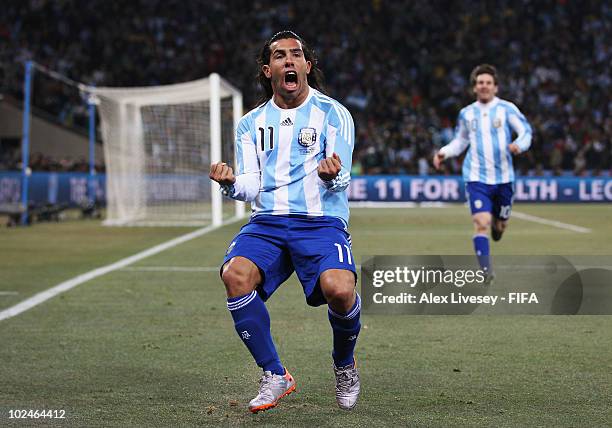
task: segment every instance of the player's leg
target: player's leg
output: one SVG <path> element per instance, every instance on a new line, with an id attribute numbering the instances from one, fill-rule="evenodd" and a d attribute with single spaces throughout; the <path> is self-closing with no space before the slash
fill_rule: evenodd
<path id="1" fill-rule="evenodd" d="M 234 298 L 247 295 L 254 291 L 258 285 L 262 282 L 262 276 L 257 266 L 250 260 L 244 257 L 238 256 L 231 259 L 226 263 L 222 267 L 221 277 L 225 285 L 228 298 Z"/>
<path id="2" fill-rule="evenodd" d="M 319 284 L 322 293 L 328 304 L 328 316 L 333 332 L 334 343 L 332 355 L 334 363 L 338 368 L 353 364 L 354 356 L 354 350 L 360 330 L 360 299 L 355 289 L 355 276 L 352 271 L 340 269 L 329 269 L 321 273 Z"/>
<path id="3" fill-rule="evenodd" d="M 472 215 L 472 222 L 474 227 L 473 246 L 481 269 L 491 272 L 490 257 L 490 248 L 488 234 L 491 224 L 492 218 L 491 211 L 493 206 L 490 195 L 490 186 L 483 183 L 475 182 L 468 182 L 466 186 L 470 208 Z"/>
<path id="4" fill-rule="evenodd" d="M 499 241 L 505 231 L 511 214 L 514 191 L 513 183 L 505 183 L 497 186 L 492 212 L 493 214 L 493 219 L 491 227 L 491 236 L 494 241 Z"/>
<path id="5" fill-rule="evenodd" d="M 274 291 L 293 271 L 289 257 L 283 249 L 266 239 L 249 234 L 239 234 L 231 244 L 221 271 L 221 276 L 227 291 L 227 305 L 233 318 L 236 331 L 256 362 L 264 372 L 260 385 L 259 393 L 249 404 L 249 409 L 254 412 L 274 407 L 279 399 L 295 390 L 295 382 L 279 359 L 270 331 L 270 318 L 262 296 L 267 299 Z"/>
<path id="6" fill-rule="evenodd" d="M 493 240 L 497 242 L 497 241 L 501 240 L 502 237 L 504 232 L 507 226 L 507 220 L 503 220 L 499 218 L 494 218 L 492 222 L 491 229 L 491 236 Z"/>
<path id="7" fill-rule="evenodd" d="M 329 269 L 320 274 L 319 285 L 323 295 L 328 303 L 328 316 L 333 334 L 333 346 L 332 357 L 334 362 L 333 367 L 336 380 L 336 399 L 338 404 L 342 409 L 349 410 L 355 407 L 360 391 L 360 380 L 355 361 L 354 352 L 361 326 L 360 321 L 360 313 L 361 305 L 360 298 L 355 289 L 355 275 L 351 270 Z"/>
<path id="8" fill-rule="evenodd" d="M 285 370 L 281 363 L 271 336 L 270 327 L 270 318 L 266 306 L 255 289 L 262 281 L 262 275 L 254 262 L 244 257 L 237 256 L 231 259 L 223 266 L 221 276 L 227 291 L 227 306 L 233 318 L 236 331 L 243 342 L 247 347 L 257 364 L 265 371 L 269 371 L 274 374 L 283 375 Z"/>
<path id="9" fill-rule="evenodd" d="M 308 220 L 310 228 L 300 227 L 301 233 L 294 233 L 290 240 L 291 256 L 298 276 L 303 286 L 308 303 L 312 305 L 328 304 L 328 316 L 333 334 L 333 348 L 332 355 L 336 380 L 336 398 L 339 406 L 344 409 L 352 409 L 356 404 L 360 387 L 359 377 L 353 355 L 360 329 L 360 299 L 355 289 L 356 281 L 355 264 L 351 249 L 350 237 L 341 220 L 330 218 L 322 218 L 315 220 Z"/>
<path id="10" fill-rule="evenodd" d="M 472 220 L 474 228 L 473 242 L 474 250 L 477 256 L 481 268 L 488 271 L 490 268 L 490 245 L 488 236 L 488 232 L 491 226 L 492 215 L 487 212 L 480 212 L 472 215 Z"/>

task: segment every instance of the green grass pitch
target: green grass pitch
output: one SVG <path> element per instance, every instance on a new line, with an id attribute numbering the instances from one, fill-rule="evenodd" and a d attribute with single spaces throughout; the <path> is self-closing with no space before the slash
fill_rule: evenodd
<path id="1" fill-rule="evenodd" d="M 277 408 L 256 416 L 247 412 L 247 403 L 256 394 L 259 371 L 236 334 L 225 306 L 225 292 L 215 270 L 239 224 L 233 224 L 117 271 L 98 277 L 15 317 L 0 322 L 0 426 L 333 426 L 337 427 L 416 426 L 612 426 L 612 316 L 437 316 L 363 315 L 357 356 L 363 382 L 359 405 L 351 413 L 338 409 L 334 400 L 334 384 L 331 366 L 331 332 L 324 307 L 308 308 L 294 276 L 269 301 L 273 335 L 283 362 L 297 379 L 297 393 L 283 399 Z M 0 229 L 0 311 L 32 295 L 78 275 L 113 262 L 189 231 L 175 228 L 106 228 L 93 221 L 69 221 L 57 224 L 37 224 L 30 228 Z M 402 254 L 471 254 L 472 229 L 467 208 L 459 205 L 446 208 L 352 209 L 351 226 L 355 258 L 359 262 L 363 255 Z M 492 244 L 493 254 L 612 254 L 612 225 L 609 205 L 517 205 L 517 211 L 593 229 L 591 233 L 578 233 L 514 218 L 502 241 Z M 66 419 L 8 419 L 10 409 L 65 409 Z M 169 267 L 211 268 L 198 271 L 171 271 Z"/>

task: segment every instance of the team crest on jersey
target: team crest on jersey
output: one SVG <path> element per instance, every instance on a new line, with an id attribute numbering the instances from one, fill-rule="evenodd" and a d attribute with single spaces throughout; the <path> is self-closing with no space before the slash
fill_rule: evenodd
<path id="1" fill-rule="evenodd" d="M 316 129 L 309 127 L 304 127 L 300 129 L 298 136 L 298 140 L 299 144 L 305 147 L 309 147 L 315 144 L 317 139 Z"/>
<path id="2" fill-rule="evenodd" d="M 500 128 L 501 126 L 501 119 L 497 118 L 493 121 L 493 126 L 496 128 Z"/>

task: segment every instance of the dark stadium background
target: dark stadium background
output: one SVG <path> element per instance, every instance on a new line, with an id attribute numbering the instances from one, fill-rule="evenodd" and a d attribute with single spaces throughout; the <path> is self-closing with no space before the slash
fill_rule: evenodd
<path id="1" fill-rule="evenodd" d="M 414 174 L 432 171 L 430 160 L 433 150 L 450 140 L 459 108 L 472 100 L 467 79 L 471 68 L 482 61 L 497 65 L 500 75 L 500 96 L 516 103 L 534 127 L 533 149 L 519 158 L 516 165 L 522 174 L 547 175 L 610 175 L 611 156 L 612 7 L 609 1 L 542 0 L 538 1 L 364 1 L 352 2 L 317 0 L 300 2 L 138 0 L 134 1 L 8 0 L 0 9 L 0 94 L 18 104 L 22 98 L 23 60 L 31 59 L 74 80 L 98 86 L 144 86 L 190 81 L 217 71 L 245 93 L 245 109 L 253 106 L 257 96 L 255 58 L 264 41 L 280 29 L 291 29 L 302 35 L 317 52 L 326 77 L 328 93 L 348 106 L 354 116 L 357 130 L 353 172 L 357 174 Z M 39 113 L 71 127 L 86 127 L 86 110 L 74 89 L 42 78 L 35 83 L 33 104 Z M 41 152 L 32 154 L 31 165 L 34 170 L 88 170 L 85 160 L 51 157 Z M 19 169 L 19 147 L 5 145 L 0 155 L 0 170 Z M 460 161 L 447 164 L 447 173 L 459 173 Z"/>

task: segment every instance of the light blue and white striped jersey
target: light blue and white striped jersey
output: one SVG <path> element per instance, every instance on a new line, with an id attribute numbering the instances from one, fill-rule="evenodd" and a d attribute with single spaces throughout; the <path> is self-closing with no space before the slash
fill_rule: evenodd
<path id="1" fill-rule="evenodd" d="M 515 178 L 512 155 L 508 147 L 513 142 L 517 144 L 522 152 L 528 149 L 531 145 L 532 131 L 531 127 L 524 116 L 513 103 L 495 97 L 491 102 L 485 104 L 477 101 L 465 107 L 460 111 L 454 139 L 439 151 L 447 157 L 459 156 L 469 145 L 468 151 L 463 162 L 463 178 L 465 182 L 479 182 L 487 184 L 497 184 L 513 182 Z M 516 132 L 517 136 L 516 140 L 512 142 L 512 129 Z"/>
<path id="2" fill-rule="evenodd" d="M 348 110 L 338 102 L 313 88 L 309 88 L 309 94 L 301 105 L 292 109 L 283 109 L 277 106 L 272 99 L 246 114 L 239 123 L 236 138 L 236 183 L 225 192 L 232 198 L 252 202 L 253 215 L 266 214 L 279 215 L 294 214 L 314 216 L 329 216 L 341 218 L 348 225 L 349 214 L 348 199 L 345 190 L 349 183 L 355 132 L 353 120 Z M 317 174 L 318 162 L 327 157 L 331 157 L 334 152 L 340 156 L 342 169 L 336 179 L 324 183 Z"/>

